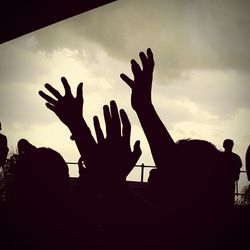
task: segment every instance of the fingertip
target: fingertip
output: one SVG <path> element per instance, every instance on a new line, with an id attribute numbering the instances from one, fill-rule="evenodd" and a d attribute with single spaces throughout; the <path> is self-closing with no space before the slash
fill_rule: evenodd
<path id="1" fill-rule="evenodd" d="M 115 100 L 111 100 L 110 103 L 110 105 L 116 105 L 116 104 Z"/>
<path id="2" fill-rule="evenodd" d="M 99 121 L 98 117 L 96 115 L 92 117 L 94 118 L 93 119 L 94 125 L 96 125 Z"/>
<path id="3" fill-rule="evenodd" d="M 104 110 L 109 109 L 109 107 L 106 103 L 103 107 Z"/>
<path id="4" fill-rule="evenodd" d="M 83 88 L 83 84 L 84 83 L 80 82 L 77 87 L 77 91 L 81 91 Z"/>
<path id="5" fill-rule="evenodd" d="M 151 48 L 148 48 L 147 51 L 147 55 L 153 57 L 153 54 Z"/>
<path id="6" fill-rule="evenodd" d="M 120 109 L 119 112 L 121 119 L 123 119 L 125 115 L 125 110 L 124 109 Z"/>

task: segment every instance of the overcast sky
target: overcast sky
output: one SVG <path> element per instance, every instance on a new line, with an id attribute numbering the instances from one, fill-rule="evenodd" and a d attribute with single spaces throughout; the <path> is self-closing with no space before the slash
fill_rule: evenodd
<path id="1" fill-rule="evenodd" d="M 250 140 L 249 122 L 250 118 L 250 49 L 250 28 L 249 1 L 211 0 L 120 0 L 58 23 L 0 45 L 0 118 L 3 128 L 2 132 L 8 137 L 9 148 L 13 152 L 19 139 L 25 138 L 35 145 L 51 147 L 61 153 L 66 161 L 77 161 L 79 155 L 67 129 L 50 110 L 46 109 L 44 101 L 38 94 L 39 89 L 45 90 L 44 85 L 47 81 L 62 92 L 61 76 L 65 76 L 71 85 L 74 93 L 79 82 L 84 82 L 84 116 L 92 129 L 92 117 L 97 114 L 102 118 L 102 106 L 113 99 L 117 101 L 118 105 L 126 110 L 132 123 L 132 143 L 140 138 L 143 154 L 137 163 L 154 164 L 148 146 L 136 116 L 130 105 L 130 88 L 118 77 L 122 72 L 131 76 L 130 63 L 131 58 L 139 59 L 138 53 L 151 47 L 155 58 L 155 67 L 153 91 L 153 101 L 159 114 L 175 141 L 184 138 L 193 138 L 206 139 L 221 149 L 224 138 L 232 138 L 235 143 L 234 151 L 240 155 L 245 165 L 245 153 Z M 76 170 L 71 170 L 71 175 L 77 174 Z"/>

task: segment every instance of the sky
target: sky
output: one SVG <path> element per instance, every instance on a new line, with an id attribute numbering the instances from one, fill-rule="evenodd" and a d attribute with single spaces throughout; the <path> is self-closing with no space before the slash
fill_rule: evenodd
<path id="1" fill-rule="evenodd" d="M 230 138 L 234 140 L 234 152 L 240 155 L 244 169 L 245 163 L 245 153 L 250 141 L 249 121 L 250 117 L 250 93 L 249 89 L 250 79 L 250 28 L 249 1 L 217 0 L 154 0 L 120 0 L 65 20 L 28 34 L 0 45 L 0 120 L 2 124 L 2 133 L 8 137 L 8 143 L 11 153 L 15 152 L 18 140 L 26 137 L 33 145 L 50 147 L 58 151 L 67 162 L 77 162 L 79 154 L 68 130 L 52 112 L 45 107 L 45 102 L 38 94 L 38 90 L 45 90 L 44 84 L 48 82 L 63 93 L 60 77 L 64 76 L 68 79 L 74 94 L 79 83 L 84 82 L 84 115 L 94 135 L 92 120 L 94 115 L 99 115 L 103 126 L 102 106 L 113 99 L 117 101 L 118 107 L 126 109 L 132 125 L 131 146 L 138 138 L 141 142 L 142 155 L 137 164 L 154 165 L 148 145 L 135 113 L 130 104 L 130 89 L 119 77 L 120 73 L 125 73 L 131 77 L 130 62 L 132 58 L 139 60 L 138 53 L 150 47 L 154 54 L 155 66 L 152 96 L 156 110 L 175 141 L 185 138 L 204 139 L 214 143 L 218 149 L 222 150 L 223 139 Z M 71 176 L 77 176 L 77 169 L 71 165 L 70 170 Z M 138 171 L 134 171 L 129 178 L 138 179 Z M 241 182 L 246 184 L 246 179 L 242 178 Z"/>

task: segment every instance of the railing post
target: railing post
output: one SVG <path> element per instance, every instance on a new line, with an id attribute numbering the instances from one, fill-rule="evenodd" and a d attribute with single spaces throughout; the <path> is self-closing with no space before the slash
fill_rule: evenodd
<path id="1" fill-rule="evenodd" d="M 235 182 L 236 192 L 236 193 L 237 198 L 239 194 L 238 189 L 238 181 Z"/>
<path id="2" fill-rule="evenodd" d="M 141 181 L 140 179 L 141 185 L 141 190 L 143 188 L 144 182 L 143 183 L 144 179 L 144 169 L 145 167 L 143 163 L 142 162 L 141 169 Z"/>

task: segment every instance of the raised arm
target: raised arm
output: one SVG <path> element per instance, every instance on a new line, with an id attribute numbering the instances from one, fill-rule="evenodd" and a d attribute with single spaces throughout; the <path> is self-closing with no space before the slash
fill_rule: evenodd
<path id="1" fill-rule="evenodd" d="M 47 101 L 46 107 L 55 113 L 62 122 L 68 127 L 72 134 L 71 139 L 72 137 L 75 141 L 82 158 L 87 165 L 93 156 L 92 153 L 94 151 L 95 141 L 91 134 L 91 132 L 86 123 L 83 117 L 83 98 L 82 91 L 83 83 L 78 84 L 76 97 L 73 97 L 70 86 L 64 76 L 61 79 L 65 91 L 65 95 L 63 96 L 54 88 L 50 84 L 46 83 L 45 88 L 51 93 L 53 97 L 48 95 L 42 91 L 38 91 L 40 96 Z"/>
<path id="2" fill-rule="evenodd" d="M 134 80 L 130 79 L 127 75 L 123 74 L 120 75 L 121 79 L 128 84 L 132 91 L 131 98 L 131 103 L 133 108 L 136 112 L 138 116 L 139 120 L 149 143 L 152 155 L 156 165 L 159 169 L 171 163 L 172 163 L 172 156 L 174 152 L 175 144 L 172 138 L 157 114 L 154 107 L 152 103 L 151 94 L 153 77 L 154 61 L 153 54 L 150 48 L 148 48 L 146 54 L 144 52 L 140 52 L 139 54 L 142 64 L 142 69 L 139 65 L 135 60 L 131 60 L 131 69 L 134 76 Z"/>
<path id="3" fill-rule="evenodd" d="M 97 143 L 94 139 L 82 115 L 83 106 L 82 83 L 78 84 L 76 97 L 73 97 L 70 87 L 66 79 L 63 76 L 62 81 L 65 91 L 65 95 L 63 96 L 49 84 L 45 84 L 46 89 L 55 97 L 50 96 L 39 90 L 39 95 L 47 101 L 46 106 L 56 114 L 59 118 L 70 130 L 72 134 L 71 138 L 75 140 L 79 151 L 86 167 L 85 173 L 88 175 L 91 180 L 97 179 L 115 183 L 124 182 L 127 176 L 135 165 L 141 154 L 140 144 L 138 140 L 134 146 L 133 152 L 130 147 L 130 140 L 131 126 L 129 120 L 125 111 L 121 109 L 119 114 L 115 101 L 111 101 L 110 106 L 106 105 L 103 107 L 103 111 L 106 128 L 106 136 L 105 138 L 100 125 L 99 120 L 97 116 L 94 117 L 94 125 L 97 138 Z"/>

